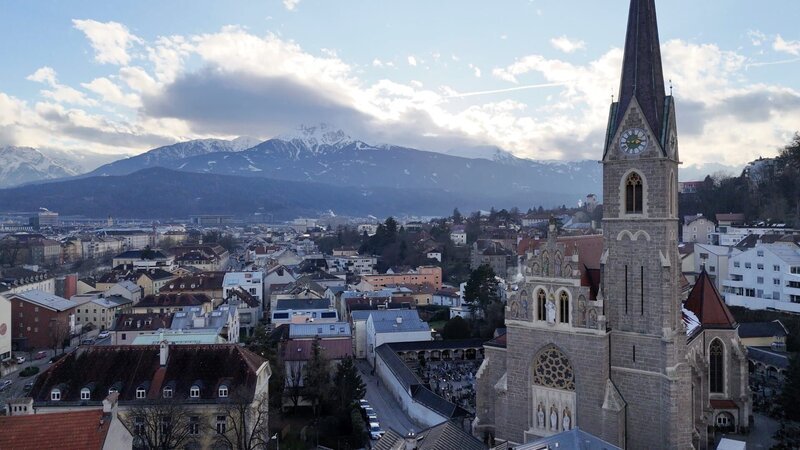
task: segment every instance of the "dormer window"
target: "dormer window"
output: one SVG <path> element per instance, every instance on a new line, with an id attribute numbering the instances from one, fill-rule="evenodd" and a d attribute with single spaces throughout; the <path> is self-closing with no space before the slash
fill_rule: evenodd
<path id="1" fill-rule="evenodd" d="M 163 389 L 163 398 L 172 398 L 173 395 L 173 391 L 171 387 L 167 387 Z"/>
<path id="2" fill-rule="evenodd" d="M 195 385 L 193 385 L 190 389 L 190 398 L 199 398 L 200 394 L 200 390 L 199 386 Z"/>
<path id="3" fill-rule="evenodd" d="M 136 399 L 144 399 L 146 396 L 146 392 L 144 388 L 140 387 L 136 389 Z"/>
<path id="4" fill-rule="evenodd" d="M 108 390 L 108 394 L 110 395 L 114 393 L 118 393 L 119 392 L 117 388 L 115 387 L 113 387 Z"/>
<path id="5" fill-rule="evenodd" d="M 228 396 L 228 387 L 224 385 L 223 385 L 219 387 L 218 393 L 218 397 L 223 398 L 229 397 Z"/>
<path id="6" fill-rule="evenodd" d="M 80 399 L 83 400 L 90 400 L 91 393 L 89 389 L 87 388 L 82 388 L 80 394 Z"/>
<path id="7" fill-rule="evenodd" d="M 60 401 L 61 399 L 61 391 L 58 389 L 54 389 L 52 390 L 51 391 L 51 401 Z"/>

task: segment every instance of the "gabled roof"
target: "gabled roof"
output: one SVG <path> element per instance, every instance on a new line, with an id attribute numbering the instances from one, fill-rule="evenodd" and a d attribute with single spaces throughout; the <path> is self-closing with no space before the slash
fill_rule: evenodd
<path id="1" fill-rule="evenodd" d="M 320 347 L 325 358 L 329 360 L 340 360 L 353 355 L 353 346 L 351 337 L 346 338 L 324 339 L 320 339 Z M 284 344 L 284 348 L 283 357 L 285 361 L 309 361 L 312 357 L 314 340 L 310 339 L 289 339 Z M 328 324 L 320 324 L 320 326 L 324 326 Z"/>
<path id="2" fill-rule="evenodd" d="M 408 438 L 416 441 L 415 449 L 420 450 L 483 450 L 487 448 L 483 443 L 465 431 L 456 424 L 451 421 L 447 421 L 416 433 L 413 437 Z M 372 448 L 376 450 L 406 450 L 406 437 L 405 437 L 393 430 L 388 430 L 386 433 Z"/>
<path id="3" fill-rule="evenodd" d="M 20 293 L 12 294 L 9 297 L 18 299 L 55 311 L 66 311 L 79 305 L 75 302 L 37 289 Z"/>
<path id="4" fill-rule="evenodd" d="M 199 306 L 207 303 L 211 303 L 212 299 L 205 294 L 201 293 L 197 294 L 170 294 L 148 295 L 143 298 L 136 306 L 137 308 L 152 307 L 178 307 Z"/>
<path id="5" fill-rule="evenodd" d="M 63 448 L 67 447 L 77 450 L 99 450 L 103 448 L 111 423 L 110 415 L 104 414 L 103 409 L 93 409 L 67 412 L 0 417 L 0 448 L 4 449 L 25 450 L 34 450 Z"/>
<path id="6" fill-rule="evenodd" d="M 720 296 L 713 282 L 704 269 L 700 274 L 684 305 L 686 309 L 692 312 L 697 318 L 701 327 L 707 329 L 734 329 L 737 325 L 736 321 L 732 314 Z"/>
<path id="7" fill-rule="evenodd" d="M 553 448 L 576 449 L 587 450 L 620 450 L 620 448 L 580 429 L 576 426 L 570 430 L 561 432 L 551 436 L 530 442 L 514 448 L 521 450 L 530 450 L 546 448 L 548 449 Z"/>
<path id="8" fill-rule="evenodd" d="M 788 331 L 779 319 L 769 322 L 750 322 L 740 323 L 737 331 L 740 338 L 769 337 L 784 337 L 788 335 Z"/>
<path id="9" fill-rule="evenodd" d="M 153 331 L 164 328 L 170 328 L 172 320 L 172 314 L 167 314 L 148 313 L 144 314 L 121 314 L 117 319 L 113 330 L 116 332 L 137 331 Z"/>

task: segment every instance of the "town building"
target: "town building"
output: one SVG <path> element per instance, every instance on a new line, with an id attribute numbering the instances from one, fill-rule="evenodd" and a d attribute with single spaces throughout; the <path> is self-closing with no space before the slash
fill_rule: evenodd
<path id="1" fill-rule="evenodd" d="M 11 303 L 4 295 L 0 294 L 0 362 L 9 360 L 12 355 L 12 312 Z"/>
<path id="2" fill-rule="evenodd" d="M 435 266 L 422 266 L 405 272 L 368 275 L 362 276 L 359 285 L 359 290 L 379 290 L 387 286 L 431 284 L 436 290 L 442 286 L 442 271 L 441 267 Z"/>
<path id="3" fill-rule="evenodd" d="M 298 298 L 296 299 L 285 299 L 277 300 L 276 305 L 271 311 L 271 322 L 275 327 L 282 324 L 315 322 L 328 323 L 339 322 L 337 311 L 331 305 L 329 300 L 324 298 L 316 299 L 306 299 Z"/>
<path id="4" fill-rule="evenodd" d="M 251 336 L 262 319 L 264 315 L 263 304 L 251 294 L 240 288 L 238 289 L 232 289 L 227 291 L 227 295 L 224 299 L 224 304 L 235 307 L 239 313 L 239 317 L 240 335 L 244 337 Z"/>
<path id="5" fill-rule="evenodd" d="M 40 290 L 32 290 L 19 293 L 6 295 L 12 306 L 12 331 L 13 345 L 19 350 L 42 349 L 61 347 L 64 341 L 68 341 L 75 326 L 74 314 L 77 303 Z"/>
<path id="6" fill-rule="evenodd" d="M 221 272 L 201 272 L 195 275 L 188 275 L 179 277 L 171 280 L 158 290 L 159 294 L 202 294 L 206 295 L 214 300 L 218 303 L 225 298 L 225 290 L 223 286 L 224 280 L 227 276 L 227 273 Z"/>
<path id="7" fill-rule="evenodd" d="M 143 422 L 132 415 L 143 408 L 166 401 L 182 405 L 189 416 L 190 430 L 189 448 L 212 448 L 219 433 L 230 433 L 236 422 L 240 420 L 233 409 L 224 406 L 240 403 L 249 407 L 251 424 L 259 423 L 258 433 L 267 432 L 269 363 L 259 356 L 236 344 L 204 345 L 171 345 L 163 342 L 158 345 L 124 346 L 82 346 L 57 361 L 39 375 L 27 397 L 14 402 L 11 406 L 30 405 L 36 414 L 96 410 L 113 394 L 117 397 L 119 415 L 135 437 L 142 432 Z"/>
<path id="8" fill-rule="evenodd" d="M 134 342 L 136 338 L 142 335 L 153 335 L 158 334 L 159 330 L 170 329 L 173 318 L 173 313 L 154 313 L 134 314 L 124 313 L 117 317 L 111 335 L 111 345 L 130 345 Z"/>
<path id="9" fill-rule="evenodd" d="M 225 273 L 222 285 L 222 295 L 224 299 L 228 298 L 233 290 L 242 290 L 246 292 L 262 305 L 264 304 L 264 274 L 260 271 L 251 271 L 247 272 L 229 272 Z"/>
<path id="10" fill-rule="evenodd" d="M 170 253 L 174 255 L 176 264 L 196 267 L 201 270 L 208 271 L 224 271 L 228 269 L 230 254 L 225 248 L 217 244 L 186 244 L 169 248 Z"/>
<path id="11" fill-rule="evenodd" d="M 742 344 L 748 347 L 773 347 L 786 350 L 786 338 L 789 334 L 784 324 L 779 320 L 766 322 L 756 322 L 740 323 L 737 332 Z"/>
<path id="12" fill-rule="evenodd" d="M 458 225 L 452 227 L 450 235 L 450 239 L 454 245 L 459 246 L 463 246 L 467 245 L 467 234 L 464 226 Z"/>
<path id="13" fill-rule="evenodd" d="M 34 270 L 24 267 L 14 267 L 10 268 L 0 268 L 0 292 L 8 295 L 33 290 L 38 290 L 53 294 L 55 293 L 55 279 L 47 273 Z"/>
<path id="14" fill-rule="evenodd" d="M 211 298 L 204 294 L 159 294 L 155 295 L 147 295 L 137 304 L 132 307 L 131 312 L 136 314 L 147 313 L 168 313 L 188 310 L 190 307 L 198 307 L 207 312 L 212 310 L 214 304 Z"/>
<path id="15" fill-rule="evenodd" d="M 714 283 L 718 291 L 723 292 L 723 281 L 728 279 L 731 258 L 742 252 L 734 247 L 713 245 L 709 244 L 694 244 L 692 257 L 693 265 L 691 275 L 695 276 L 705 270 Z"/>
<path id="16" fill-rule="evenodd" d="M 79 305 L 75 309 L 75 318 L 76 326 L 82 327 L 90 323 L 95 329 L 104 330 L 108 330 L 113 327 L 117 316 L 131 309 L 133 301 L 127 298 L 120 296 L 115 295 L 100 297 Z"/>
<path id="17" fill-rule="evenodd" d="M 144 249 L 140 250 L 128 250 L 113 257 L 112 262 L 112 267 L 125 266 L 129 266 L 138 269 L 143 269 L 160 268 L 168 270 L 174 265 L 175 258 L 166 254 L 162 251 L 158 249 Z"/>
<path id="18" fill-rule="evenodd" d="M 417 310 L 376 310 L 371 312 L 366 320 L 365 329 L 366 358 L 370 365 L 375 366 L 376 362 L 376 349 L 386 343 L 421 341 L 428 341 L 433 340 L 431 329 L 428 324 L 421 319 Z"/>
<path id="19" fill-rule="evenodd" d="M 793 242 L 779 242 L 771 244 L 760 244 L 730 258 L 729 277 L 722 281 L 724 298 L 728 305 L 741 306 L 751 309 L 772 309 L 796 313 L 800 311 L 800 248 Z"/>
<path id="20" fill-rule="evenodd" d="M 716 224 L 701 214 L 696 214 L 698 215 L 684 217 L 684 223 L 682 229 L 682 238 L 683 242 L 692 242 L 704 244 L 708 244 L 712 243 L 712 236 L 716 230 Z"/>
<path id="21" fill-rule="evenodd" d="M 448 449 L 471 450 L 486 450 L 486 445 L 466 432 L 458 421 L 446 421 L 424 429 L 418 432 L 407 435 L 403 435 L 390 428 L 372 447 L 373 450 L 435 450 Z"/>

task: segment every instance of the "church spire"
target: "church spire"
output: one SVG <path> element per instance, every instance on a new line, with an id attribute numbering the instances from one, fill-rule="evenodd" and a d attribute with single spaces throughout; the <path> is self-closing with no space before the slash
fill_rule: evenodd
<path id="1" fill-rule="evenodd" d="M 631 0 L 626 38 L 618 107 L 613 132 L 618 128 L 627 109 L 632 99 L 636 98 L 651 129 L 658 138 L 662 138 L 665 98 L 664 81 L 661 58 L 655 4 L 655 0 Z"/>

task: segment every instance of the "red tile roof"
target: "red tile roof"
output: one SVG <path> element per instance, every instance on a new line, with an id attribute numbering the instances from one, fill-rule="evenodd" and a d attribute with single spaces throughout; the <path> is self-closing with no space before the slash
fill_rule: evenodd
<path id="1" fill-rule="evenodd" d="M 69 412 L 0 417 L 0 449 L 29 450 L 39 450 L 43 449 L 68 448 L 76 450 L 89 450 L 102 449 L 108 432 L 111 421 L 107 416 L 101 425 L 104 414 L 102 409 Z"/>
<path id="2" fill-rule="evenodd" d="M 323 351 L 324 356 L 329 360 L 338 360 L 343 359 L 347 356 L 353 356 L 352 338 L 343 339 L 338 338 L 336 339 L 320 339 L 320 346 Z M 286 340 L 284 346 L 284 360 L 291 361 L 307 361 L 311 359 L 314 340 L 308 339 L 303 340 L 297 339 Z"/>
<path id="3" fill-rule="evenodd" d="M 725 328 L 730 329 L 735 328 L 736 322 L 732 314 L 721 298 L 714 284 L 704 269 L 699 276 L 686 301 L 685 307 L 696 315 L 702 327 L 707 328 Z"/>
<path id="4" fill-rule="evenodd" d="M 566 245 L 566 255 L 572 255 L 575 248 L 577 248 L 579 256 L 579 263 L 591 269 L 599 269 L 601 256 L 603 252 L 603 236 L 599 234 L 595 235 L 581 236 L 572 236 L 558 237 L 557 242 Z M 525 238 L 518 245 L 518 255 L 524 255 L 527 251 L 531 251 L 547 243 L 547 239 L 535 239 Z"/>

